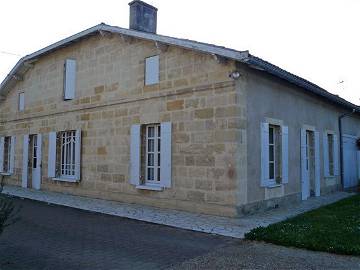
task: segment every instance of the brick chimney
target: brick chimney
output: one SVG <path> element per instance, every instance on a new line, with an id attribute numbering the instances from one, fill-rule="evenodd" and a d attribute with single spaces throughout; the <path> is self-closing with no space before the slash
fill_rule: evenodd
<path id="1" fill-rule="evenodd" d="M 156 33 L 157 23 L 157 8 L 154 7 L 142 1 L 138 0 L 135 0 L 129 3 L 130 9 L 130 23 L 129 28 L 134 30 L 152 33 Z"/>

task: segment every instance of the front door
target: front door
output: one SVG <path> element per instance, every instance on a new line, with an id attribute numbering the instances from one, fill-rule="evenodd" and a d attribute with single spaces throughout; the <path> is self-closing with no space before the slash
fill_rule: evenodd
<path id="1" fill-rule="evenodd" d="M 301 184 L 302 200 L 305 200 L 309 197 L 314 195 L 319 196 L 320 194 L 320 173 L 319 150 L 319 133 L 315 131 L 308 130 L 302 129 L 301 132 Z"/>
<path id="2" fill-rule="evenodd" d="M 32 135 L 24 135 L 23 150 L 23 165 L 22 182 L 22 186 L 26 188 L 31 187 L 35 189 L 40 189 L 41 183 L 41 168 L 42 138 L 41 134 L 36 134 Z M 27 180 L 31 179 L 31 181 Z"/>

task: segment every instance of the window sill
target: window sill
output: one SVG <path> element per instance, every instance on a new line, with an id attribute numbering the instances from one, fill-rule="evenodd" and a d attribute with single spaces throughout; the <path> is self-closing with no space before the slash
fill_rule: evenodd
<path id="1" fill-rule="evenodd" d="M 283 185 L 281 184 L 271 183 L 273 184 L 270 184 L 266 187 L 270 189 L 280 187 Z"/>
<path id="2" fill-rule="evenodd" d="M 8 172 L 1 172 L 0 175 L 7 176 L 9 176 L 13 174 L 9 172 Z"/>
<path id="3" fill-rule="evenodd" d="M 74 178 L 73 178 L 57 177 L 56 178 L 52 178 L 52 180 L 57 181 L 67 182 L 71 182 L 74 183 L 79 182 L 79 180 Z"/>
<path id="4" fill-rule="evenodd" d="M 160 186 L 156 185 L 152 185 L 146 184 L 144 185 L 138 185 L 137 184 L 136 189 L 145 190 L 159 191 L 163 191 L 164 188 Z"/>

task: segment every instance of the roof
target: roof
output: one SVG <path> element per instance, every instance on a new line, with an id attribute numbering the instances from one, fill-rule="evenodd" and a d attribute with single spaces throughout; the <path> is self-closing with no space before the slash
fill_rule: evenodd
<path id="1" fill-rule="evenodd" d="M 21 58 L 2 82 L 0 86 L 0 96 L 5 96 L 10 89 L 14 86 L 17 80 L 23 76 L 36 60 L 40 57 L 50 53 L 57 49 L 65 47 L 80 40 L 99 33 L 104 33 L 108 32 L 141 39 L 150 40 L 158 43 L 180 47 L 222 57 L 246 64 L 251 68 L 261 70 L 286 81 L 312 93 L 328 100 L 328 101 L 349 109 L 354 109 L 360 112 L 360 107 L 357 106 L 336 95 L 330 93 L 324 89 L 304 79 L 274 65 L 262 59 L 252 55 L 247 51 L 240 51 L 228 48 L 186 39 L 177 38 L 139 31 L 108 25 L 102 23 L 78 33 Z"/>

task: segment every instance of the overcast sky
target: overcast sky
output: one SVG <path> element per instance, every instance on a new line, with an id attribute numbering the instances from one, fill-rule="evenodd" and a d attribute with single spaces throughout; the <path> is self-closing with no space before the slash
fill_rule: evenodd
<path id="1" fill-rule="evenodd" d="M 356 104 L 360 104 L 360 30 L 360 1 L 355 0 L 234 0 L 150 0 L 145 2 L 158 7 L 158 33 L 176 37 L 192 39 L 224 46 L 239 50 L 247 50 L 251 53 L 315 83 L 331 92 L 339 95 Z M 69 0 L 56 1 L 46 0 L 21 0 L 17 1 L 3 0 L 1 6 L 0 23 L 1 27 L 0 50 L 0 80 L 2 81 L 20 57 L 33 52 L 59 40 L 102 22 L 128 28 L 129 0 L 105 0 L 101 1 Z"/>

